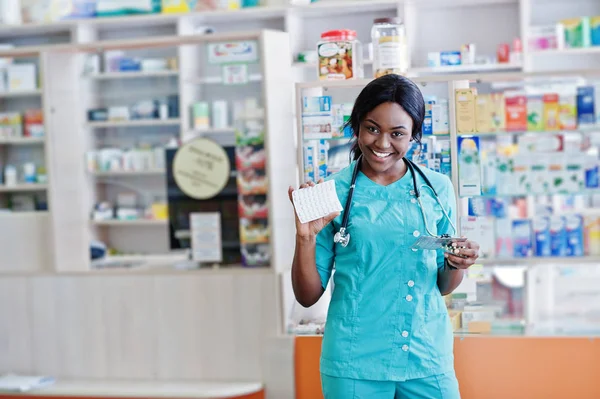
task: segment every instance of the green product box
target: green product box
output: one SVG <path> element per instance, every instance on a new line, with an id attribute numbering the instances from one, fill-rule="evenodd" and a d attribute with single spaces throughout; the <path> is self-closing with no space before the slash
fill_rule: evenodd
<path id="1" fill-rule="evenodd" d="M 589 17 L 583 17 L 579 18 L 564 19 L 561 22 L 564 28 L 565 48 L 579 48 L 591 46 L 591 29 Z"/>

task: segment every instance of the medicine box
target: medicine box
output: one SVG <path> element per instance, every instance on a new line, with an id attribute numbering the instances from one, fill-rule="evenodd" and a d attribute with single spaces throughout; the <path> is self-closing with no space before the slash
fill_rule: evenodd
<path id="1" fill-rule="evenodd" d="M 565 221 L 567 240 L 566 256 L 584 256 L 584 228 L 583 219 L 582 215 L 575 214 L 573 215 L 568 215 L 565 217 Z"/>
<path id="2" fill-rule="evenodd" d="M 567 238 L 565 226 L 565 220 L 563 216 L 554 215 L 550 217 L 550 236 L 551 256 L 556 257 L 562 257 L 566 256 L 567 248 Z"/>
<path id="3" fill-rule="evenodd" d="M 523 131 L 527 130 L 527 98 L 525 95 L 518 93 L 505 94 L 506 120 L 506 130 L 511 131 Z"/>
<path id="4" fill-rule="evenodd" d="M 526 219 L 520 220 L 513 220 L 512 223 L 513 249 L 514 257 L 519 258 L 530 257 L 533 251 L 532 232 L 532 225 L 530 220 Z"/>
<path id="5" fill-rule="evenodd" d="M 456 117 L 457 129 L 458 133 L 476 133 L 476 115 L 475 98 L 476 96 L 475 89 L 470 88 L 468 89 L 457 89 L 455 93 Z"/>
<path id="6" fill-rule="evenodd" d="M 533 220 L 533 225 L 535 241 L 535 256 L 542 257 L 547 257 L 551 255 L 550 228 L 550 217 L 546 216 L 536 216 Z"/>
<path id="7" fill-rule="evenodd" d="M 595 102 L 594 86 L 585 86 L 577 88 L 577 121 L 580 126 L 587 125 L 593 125 L 596 123 Z"/>
<path id="8" fill-rule="evenodd" d="M 435 101 L 429 100 L 430 101 L 425 101 L 425 114 L 422 127 L 422 134 L 425 135 L 432 135 L 433 133 L 433 126 L 432 109 L 435 103 Z"/>
<path id="9" fill-rule="evenodd" d="M 559 98 L 559 128 L 562 130 L 573 130 L 577 128 L 577 92 L 575 88 L 565 89 L 560 93 Z"/>
<path id="10" fill-rule="evenodd" d="M 317 96 L 313 97 L 303 97 L 303 114 L 324 113 L 330 114 L 332 110 L 332 100 L 331 96 Z"/>
<path id="11" fill-rule="evenodd" d="M 444 99 L 440 99 L 437 103 L 432 105 L 432 126 L 433 134 L 438 134 L 442 135 L 449 134 L 449 113 L 448 102 Z"/>
<path id="12" fill-rule="evenodd" d="M 600 16 L 595 16 L 590 18 L 591 41 L 592 46 L 600 46 Z"/>
<path id="13" fill-rule="evenodd" d="M 13 64 L 6 67 L 7 80 L 8 86 L 8 91 L 14 92 L 21 91 L 33 91 L 37 89 L 36 68 L 35 64 Z"/>
<path id="14" fill-rule="evenodd" d="M 564 29 L 564 43 L 566 48 L 574 48 L 589 47 L 591 43 L 590 17 L 582 17 L 578 18 L 562 19 L 560 22 Z"/>
<path id="15" fill-rule="evenodd" d="M 440 55 L 440 62 L 442 66 L 451 66 L 460 65 L 461 63 L 461 52 L 459 51 L 443 51 Z"/>
<path id="16" fill-rule="evenodd" d="M 192 108 L 193 118 L 193 125 L 195 129 L 205 129 L 209 128 L 210 124 L 210 110 L 208 102 L 198 102 L 193 104 Z"/>
<path id="17" fill-rule="evenodd" d="M 544 107 L 544 122 L 545 130 L 548 131 L 559 130 L 559 98 L 558 94 L 554 93 L 548 93 L 543 95 Z"/>
<path id="18" fill-rule="evenodd" d="M 527 130 L 532 131 L 544 131 L 544 121 L 543 114 L 544 108 L 543 95 L 529 95 L 527 98 Z"/>
<path id="19" fill-rule="evenodd" d="M 492 116 L 492 108 L 493 108 L 491 95 L 487 94 L 478 94 L 476 98 L 476 107 L 477 131 L 481 133 L 485 133 L 494 131 Z"/>

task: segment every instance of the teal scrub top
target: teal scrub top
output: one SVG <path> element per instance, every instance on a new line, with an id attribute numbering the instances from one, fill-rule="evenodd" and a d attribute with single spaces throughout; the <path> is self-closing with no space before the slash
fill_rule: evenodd
<path id="1" fill-rule="evenodd" d="M 348 224 L 348 231 L 351 237 L 349 245 L 345 248 L 333 241 L 335 232 L 339 231 L 343 215 L 339 216 L 316 236 L 316 264 L 323 287 L 327 287 L 335 265 L 333 276 L 333 290 L 324 333 L 320 366 L 322 373 L 334 377 L 383 381 L 402 381 L 446 373 L 453 369 L 453 334 L 445 303 L 437 286 L 437 272 L 444 264 L 444 256 L 442 251 L 412 249 L 412 245 L 420 235 L 427 234 L 419 206 L 414 195 L 412 176 L 409 170 L 401 179 L 387 186 L 378 185 L 361 172 L 358 173 Z M 455 233 L 425 182 L 417 172 L 417 181 L 430 231 L 437 235 Z M 431 182 L 455 226 L 456 200 L 452 184 L 448 177 L 425 168 L 421 168 Z M 342 205 L 346 202 L 355 162 L 329 179 L 335 180 L 337 193 Z"/>

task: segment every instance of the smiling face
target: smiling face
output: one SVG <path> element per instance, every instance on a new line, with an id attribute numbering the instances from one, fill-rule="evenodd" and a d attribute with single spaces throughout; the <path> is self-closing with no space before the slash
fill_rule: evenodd
<path id="1" fill-rule="evenodd" d="M 375 175 L 387 175 L 392 176 L 404 173 L 405 166 L 402 160 L 411 145 L 413 124 L 412 118 L 399 104 L 392 102 L 386 102 L 379 105 L 366 115 L 361 124 L 357 142 L 359 147 L 363 154 L 363 173 Z"/>

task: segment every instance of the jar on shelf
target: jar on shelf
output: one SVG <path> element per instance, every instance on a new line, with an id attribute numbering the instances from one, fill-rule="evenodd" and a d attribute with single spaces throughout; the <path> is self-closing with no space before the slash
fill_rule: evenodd
<path id="1" fill-rule="evenodd" d="M 409 66 L 408 57 L 408 49 L 404 24 L 397 18 L 375 18 L 371 33 L 373 49 L 373 72 L 375 78 L 389 74 L 406 74 Z"/>
<path id="2" fill-rule="evenodd" d="M 322 33 L 321 38 L 317 45 L 318 61 L 318 75 L 320 80 L 342 80 L 363 78 L 363 55 L 362 44 L 357 38 L 356 32 L 352 30 L 334 30 Z"/>

